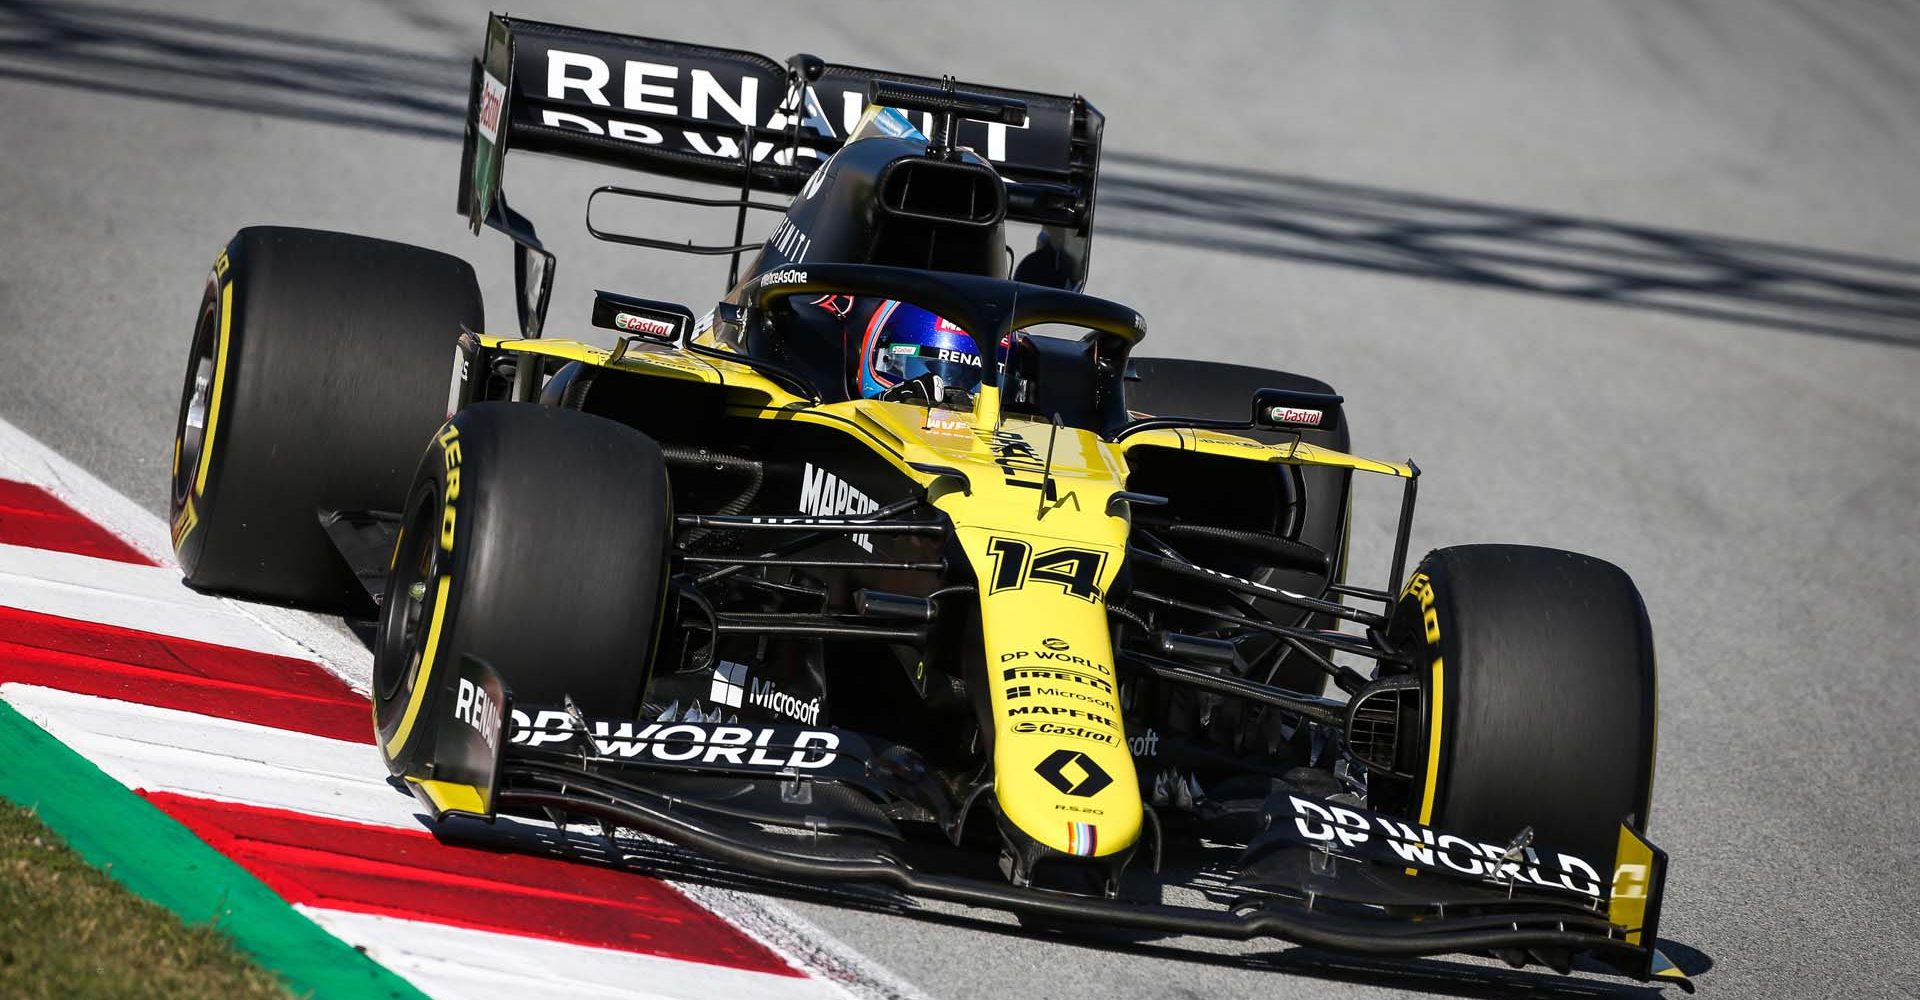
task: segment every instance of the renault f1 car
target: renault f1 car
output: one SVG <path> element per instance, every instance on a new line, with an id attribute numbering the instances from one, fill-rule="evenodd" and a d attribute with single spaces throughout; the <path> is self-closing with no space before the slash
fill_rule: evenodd
<path id="1" fill-rule="evenodd" d="M 473 72 L 458 203 L 471 228 L 503 231 L 515 244 L 517 337 L 486 333 L 474 271 L 455 257 L 365 237 L 276 227 L 241 229 L 207 281 L 182 396 L 171 484 L 173 539 L 189 586 L 363 619 L 372 635 L 374 727 L 385 762 L 434 816 L 593 818 L 787 880 L 860 882 L 1029 916 L 1231 938 L 1267 937 L 1377 957 L 1475 953 L 1567 971 L 1582 954 L 1639 980 L 1687 983 L 1655 945 L 1666 858 L 1647 838 L 1655 746 L 1655 661 L 1646 610 L 1624 572 L 1588 555 L 1506 544 L 1440 548 L 1406 572 L 1418 468 L 1350 454 L 1343 399 L 1322 382 L 1286 372 L 1138 354 L 1148 325 L 1133 309 L 1086 293 L 1103 116 L 1085 100 L 493 17 Z M 611 243 L 732 258 L 725 294 L 709 309 L 632 293 L 596 292 L 591 321 L 611 347 L 543 336 L 555 260 L 502 189 L 507 152 L 556 154 L 731 189 L 725 197 L 606 185 L 588 196 L 588 229 Z M 907 368 L 879 393 L 863 391 L 861 309 L 910 302 L 962 339 L 967 380 Z M 1351 491 L 1360 480 L 1397 484 L 1402 505 L 1385 588 L 1350 582 Z M 702 246 L 609 228 L 595 207 L 619 198 L 732 212 L 733 241 Z M 1159 902 L 1160 874 L 1183 862 L 1225 871 L 1196 906 Z M 1032 227 L 1034 249 L 1015 260 L 1010 227 Z M 764 241 L 743 240 L 753 212 L 773 221 Z"/>

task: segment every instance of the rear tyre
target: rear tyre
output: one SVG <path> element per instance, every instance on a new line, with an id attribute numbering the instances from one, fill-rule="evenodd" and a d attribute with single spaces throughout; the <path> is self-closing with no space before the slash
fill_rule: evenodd
<path id="1" fill-rule="evenodd" d="M 412 746 L 432 727 L 414 724 L 435 676 L 466 654 L 483 659 L 499 674 L 517 703 L 558 706 L 569 697 L 589 716 L 633 718 L 645 688 L 662 611 L 671 525 L 671 496 L 664 459 L 654 441 L 631 427 L 576 411 L 524 403 L 481 403 L 461 411 L 432 439 L 409 492 L 376 638 L 373 689 L 377 738 L 392 771 L 399 774 Z"/>
<path id="2" fill-rule="evenodd" d="M 1334 389 L 1318 379 L 1281 371 L 1209 361 L 1165 358 L 1139 358 L 1133 364 L 1140 381 L 1127 383 L 1127 407 L 1138 413 L 1244 421 L 1251 415 L 1253 392 L 1264 387 L 1333 394 Z M 1343 469 L 1302 467 L 1306 503 L 1298 540 L 1330 554 L 1334 560 L 1334 580 L 1342 578 L 1350 473 Z M 1297 654 L 1288 656 L 1272 680 L 1279 686 L 1311 694 L 1321 693 L 1327 680 L 1325 673 Z M 1285 588 L 1315 593 L 1328 581 L 1314 574 L 1279 568 L 1253 572 L 1253 579 Z M 1308 430 L 1300 435 L 1306 443 L 1342 451 L 1349 450 L 1349 436 L 1344 419 L 1332 431 Z M 1293 439 L 1292 432 L 1238 432 L 1270 443 Z M 1310 627 L 1332 629 L 1337 624 L 1328 616 L 1317 616 L 1309 620 Z M 1267 604 L 1268 612 L 1285 616 L 1287 608 Z"/>
<path id="3" fill-rule="evenodd" d="M 177 422 L 169 505 L 173 540 L 187 585 L 198 589 L 334 612 L 369 606 L 364 591 L 324 534 L 317 510 L 399 510 L 421 443 L 445 417 L 445 396 L 455 344 L 462 327 L 480 330 L 484 314 L 472 267 L 447 254 L 361 236 L 281 227 L 241 229 L 217 260 L 200 307 Z"/>
<path id="4" fill-rule="evenodd" d="M 1571 552 L 1519 545 L 1474 545 L 1435 550 L 1422 562 L 1399 601 L 1391 633 L 1398 644 L 1418 651 L 1415 669 L 1425 678 L 1434 715 L 1408 813 L 1424 822 L 1487 843 L 1503 845 L 1528 826 L 1540 845 L 1577 854 L 1597 867 L 1608 865 L 1615 854 L 1620 823 L 1644 833 L 1650 802 L 1655 750 L 1655 661 L 1650 625 L 1642 599 L 1627 573 L 1607 562 Z"/>

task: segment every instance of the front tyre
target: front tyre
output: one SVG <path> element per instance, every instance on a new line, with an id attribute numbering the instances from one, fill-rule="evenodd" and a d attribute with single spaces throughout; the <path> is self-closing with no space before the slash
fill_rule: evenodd
<path id="1" fill-rule="evenodd" d="M 1644 834 L 1650 805 L 1655 752 L 1656 670 L 1650 625 L 1641 596 L 1624 570 L 1599 559 L 1566 551 L 1518 545 L 1472 545 L 1435 550 L 1419 565 L 1400 598 L 1391 632 L 1396 645 L 1415 651 L 1414 669 L 1427 685 L 1428 735 L 1405 810 L 1419 821 L 1487 843 L 1506 844 L 1528 826 L 1541 844 L 1605 865 L 1613 859 L 1622 822 Z"/>
<path id="2" fill-rule="evenodd" d="M 628 426 L 572 410 L 522 403 L 481 403 L 459 412 L 435 435 L 414 476 L 387 584 L 375 647 L 373 686 L 376 737 L 391 770 L 401 774 L 431 728 L 417 718 L 435 682 L 462 655 L 478 656 L 497 672 L 518 703 L 557 706 L 569 697 L 589 716 L 633 718 L 644 692 L 661 616 L 672 522 L 669 483 L 662 453 L 650 438 Z"/>

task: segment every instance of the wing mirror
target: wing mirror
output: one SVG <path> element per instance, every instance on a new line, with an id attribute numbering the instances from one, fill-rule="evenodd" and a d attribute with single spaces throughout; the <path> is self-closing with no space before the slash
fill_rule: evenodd
<path id="1" fill-rule="evenodd" d="M 1332 431 L 1339 427 L 1342 416 L 1343 396 L 1333 394 L 1268 388 L 1255 391 L 1253 403 L 1253 424 L 1254 428 L 1291 431 L 1314 430 Z"/>
<path id="2" fill-rule="evenodd" d="M 621 335 L 608 359 L 608 364 L 619 361 L 634 340 L 644 340 L 670 346 L 678 346 L 690 335 L 695 321 L 691 311 L 685 305 L 616 294 L 604 291 L 596 291 L 592 317 L 593 326 L 614 330 Z"/>

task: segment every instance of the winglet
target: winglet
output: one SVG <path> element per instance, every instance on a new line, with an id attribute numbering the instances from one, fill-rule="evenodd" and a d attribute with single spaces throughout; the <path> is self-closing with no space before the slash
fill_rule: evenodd
<path id="1" fill-rule="evenodd" d="M 1676 985 L 1688 994 L 1695 993 L 1695 988 L 1688 976 L 1680 969 L 1662 952 L 1657 947 L 1652 950 L 1650 969 L 1651 980 L 1658 983 Z"/>

